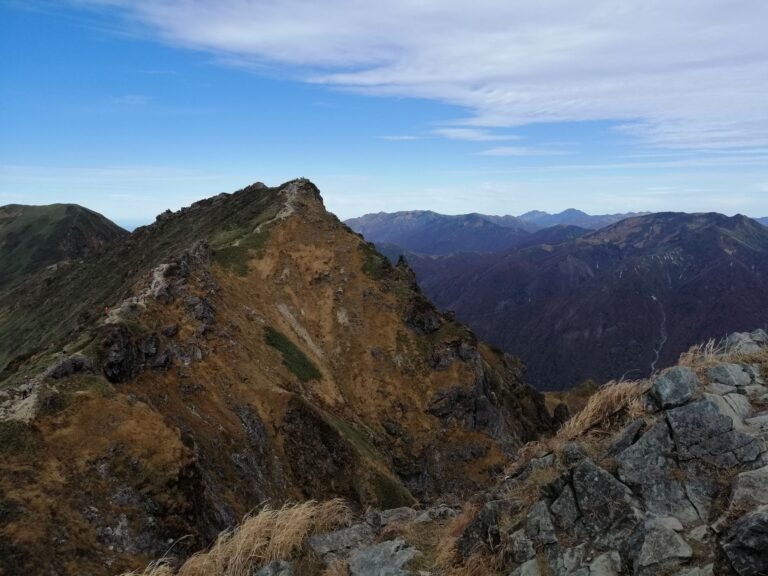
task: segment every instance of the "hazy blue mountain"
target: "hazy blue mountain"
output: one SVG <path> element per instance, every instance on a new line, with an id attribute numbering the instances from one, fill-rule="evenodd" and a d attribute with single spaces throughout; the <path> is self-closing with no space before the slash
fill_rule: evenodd
<path id="1" fill-rule="evenodd" d="M 544 228 L 559 225 L 569 225 L 596 230 L 615 223 L 627 218 L 649 214 L 647 213 L 607 214 L 601 215 L 591 215 L 579 210 L 571 208 L 559 213 L 555 214 L 539 211 L 531 211 L 519 216 L 517 219 L 522 221 L 529 226 L 534 226 L 540 228 Z"/>
<path id="2" fill-rule="evenodd" d="M 479 252 L 494 252 L 504 250 L 518 245 L 529 237 L 529 233 L 520 226 L 513 226 L 511 219 L 503 226 L 492 222 L 481 214 L 445 215 L 429 211 L 408 211 L 404 212 L 370 214 L 345 221 L 347 225 L 370 241 L 378 245 L 387 244 L 394 244 L 410 251 L 427 254 L 444 255 L 460 251 Z"/>

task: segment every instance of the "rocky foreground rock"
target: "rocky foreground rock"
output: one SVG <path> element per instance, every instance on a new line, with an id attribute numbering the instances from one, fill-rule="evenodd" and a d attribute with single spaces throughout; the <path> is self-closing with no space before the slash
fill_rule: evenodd
<path id="1" fill-rule="evenodd" d="M 307 548 L 327 562 L 340 562 L 351 576 L 402 576 L 414 574 L 502 574 L 512 576 L 705 576 L 724 575 L 755 576 L 768 574 L 768 389 L 765 376 L 768 363 L 768 337 L 763 330 L 730 336 L 721 351 L 689 356 L 686 366 L 672 367 L 644 384 L 634 409 L 605 414 L 605 419 L 567 442 L 564 434 L 536 446 L 495 489 L 476 496 L 470 506 L 433 508 L 423 511 L 407 508 L 368 514 L 365 520 L 346 529 L 310 538 Z M 290 562 L 263 568 L 259 575 L 297 575 Z M 426 535 L 432 532 L 441 534 L 442 558 L 438 558 Z"/>

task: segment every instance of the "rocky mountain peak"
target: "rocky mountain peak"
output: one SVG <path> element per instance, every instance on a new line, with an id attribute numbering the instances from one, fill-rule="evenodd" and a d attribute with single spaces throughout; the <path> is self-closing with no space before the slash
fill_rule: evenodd
<path id="1" fill-rule="evenodd" d="M 257 184 L 167 214 L 118 243 L 69 268 L 51 272 L 42 283 L 32 276 L 14 290 L 0 293 L 0 384 L 0 437 L 5 439 L 0 469 L 0 507 L 23 508 L 26 514 L 0 523 L 0 570 L 42 572 L 77 565 L 77 573 L 104 574 L 131 567 L 167 549 L 168 541 L 191 533 L 178 552 L 197 550 L 262 502 L 344 497 L 357 506 L 391 507 L 462 496 L 491 481 L 514 450 L 553 426 L 542 396 L 525 385 L 518 362 L 479 342 L 469 329 L 437 311 L 419 290 L 406 264 L 395 266 L 325 210 L 315 185 L 298 179 L 273 189 Z M 31 501 L 51 502 L 43 509 L 27 509 Z M 27 470 L 24 484 L 15 480 L 18 469 Z"/>

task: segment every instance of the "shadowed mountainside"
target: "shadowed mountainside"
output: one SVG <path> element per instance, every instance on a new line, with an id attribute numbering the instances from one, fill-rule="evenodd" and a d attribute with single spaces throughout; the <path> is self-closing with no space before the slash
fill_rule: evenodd
<path id="1" fill-rule="evenodd" d="M 455 310 L 458 318 L 472 326 L 481 337 L 524 360 L 530 381 L 543 388 L 560 390 L 591 378 L 601 382 L 627 374 L 637 378 L 674 363 L 681 352 L 697 342 L 768 323 L 768 311 L 762 298 L 768 291 L 768 230 L 742 215 L 730 218 L 719 214 L 664 213 L 628 219 L 593 233 L 555 245 L 539 245 L 495 255 L 458 254 L 443 258 L 408 256 L 425 293 L 444 309 Z"/>

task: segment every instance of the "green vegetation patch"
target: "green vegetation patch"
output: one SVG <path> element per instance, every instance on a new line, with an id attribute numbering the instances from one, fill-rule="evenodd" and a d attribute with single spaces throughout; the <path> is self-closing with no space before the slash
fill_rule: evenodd
<path id="1" fill-rule="evenodd" d="M 391 477 L 384 474 L 378 474 L 374 480 L 374 490 L 378 506 L 382 509 L 389 509 L 413 506 L 415 502 L 414 498 L 408 490 L 398 481 Z"/>
<path id="2" fill-rule="evenodd" d="M 242 276 L 246 275 L 248 270 L 248 262 L 255 257 L 260 257 L 269 234 L 267 229 L 255 232 L 241 238 L 234 244 L 215 249 L 213 255 L 214 260 L 220 265 L 233 271 Z M 227 237 L 231 236 L 232 232 L 230 230 L 226 235 Z"/>
<path id="3" fill-rule="evenodd" d="M 23 454 L 32 451 L 35 447 L 35 440 L 31 429 L 29 425 L 25 423 L 17 421 L 4 421 L 0 423 L 0 456 Z"/>
<path id="4" fill-rule="evenodd" d="M 323 376 L 316 366 L 288 337 L 268 325 L 265 329 L 265 337 L 266 343 L 281 352 L 283 359 L 283 364 L 288 368 L 303 382 L 307 382 L 311 380 L 318 380 Z"/>
<path id="5" fill-rule="evenodd" d="M 375 280 L 379 280 L 392 270 L 392 266 L 387 258 L 378 252 L 372 244 L 368 243 L 361 243 L 359 246 L 363 256 L 363 261 L 362 270 L 366 275 Z"/>

